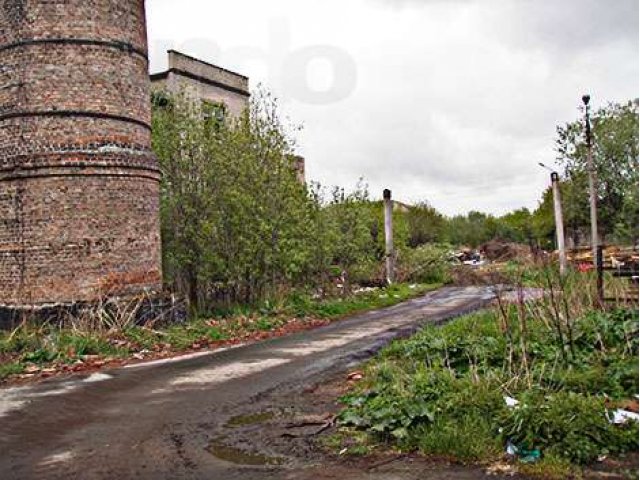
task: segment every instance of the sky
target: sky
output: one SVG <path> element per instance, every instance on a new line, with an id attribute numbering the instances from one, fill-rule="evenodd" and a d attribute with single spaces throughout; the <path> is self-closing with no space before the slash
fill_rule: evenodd
<path id="1" fill-rule="evenodd" d="M 448 216 L 476 210 L 499 215 L 520 207 L 535 208 L 550 178 L 537 162 L 555 166 L 555 126 L 580 118 L 581 95 L 590 93 L 594 108 L 639 97 L 638 0 L 229 0 L 147 0 L 151 72 L 157 72 L 167 68 L 166 50 L 172 48 L 250 77 L 251 88 L 261 85 L 278 96 L 284 118 L 303 129 L 296 133 L 298 153 L 306 157 L 308 180 L 352 189 L 361 176 L 367 181 L 372 197 L 381 198 L 383 188 L 390 188 L 397 200 L 412 203 L 427 201 Z"/>

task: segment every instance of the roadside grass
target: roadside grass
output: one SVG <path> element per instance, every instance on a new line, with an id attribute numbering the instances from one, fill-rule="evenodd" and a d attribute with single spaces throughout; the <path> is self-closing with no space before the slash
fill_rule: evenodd
<path id="1" fill-rule="evenodd" d="M 129 322 L 105 322 L 73 319 L 64 327 L 23 323 L 13 331 L 0 331 L 0 381 L 15 375 L 37 375 L 43 373 L 52 374 L 54 370 L 72 371 L 100 367 L 106 362 L 125 360 L 131 357 L 138 359 L 156 356 L 167 356 L 182 352 L 211 348 L 225 344 L 256 340 L 305 329 L 360 312 L 390 306 L 439 288 L 441 284 L 400 284 L 381 289 L 375 289 L 344 297 L 315 300 L 308 295 L 298 294 L 278 303 L 266 303 L 258 308 L 238 308 L 160 328 L 133 325 Z"/>
<path id="2" fill-rule="evenodd" d="M 637 405 L 638 383 L 638 309 L 621 305 L 608 309 L 594 308 L 592 301 L 592 286 L 587 277 L 578 275 L 560 280 L 548 272 L 537 273 L 547 286 L 545 299 L 534 302 L 498 302 L 498 307 L 463 317 L 442 327 L 428 326 L 412 338 L 394 342 L 366 365 L 364 379 L 356 389 L 341 399 L 345 406 L 339 417 L 340 433 L 343 445 L 351 442 L 349 449 L 377 444 L 407 452 L 417 451 L 430 456 L 454 458 L 461 462 L 491 462 L 503 458 L 508 443 L 517 451 L 512 460 L 520 459 L 521 471 L 549 478 L 564 478 L 604 456 L 614 457 L 638 449 L 638 422 L 632 421 L 617 426 L 610 421 L 614 410 L 631 402 Z M 358 434 L 348 442 L 349 432 Z"/>
<path id="3" fill-rule="evenodd" d="M 552 455 L 547 455 L 538 462 L 534 463 L 524 463 L 520 464 L 518 469 L 521 474 L 531 477 L 538 478 L 542 478 L 546 480 L 564 480 L 570 478 L 574 478 L 578 479 L 582 477 L 582 472 L 580 468 L 566 459 Z"/>
<path id="4" fill-rule="evenodd" d="M 25 368 L 24 363 L 17 361 L 11 361 L 7 363 L 0 364 L 0 378 L 4 378 L 8 377 L 12 375 L 17 375 L 23 373 Z"/>

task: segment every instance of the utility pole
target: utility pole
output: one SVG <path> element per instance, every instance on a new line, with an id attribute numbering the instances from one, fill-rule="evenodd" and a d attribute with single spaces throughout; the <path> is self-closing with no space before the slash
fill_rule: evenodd
<path id="1" fill-rule="evenodd" d="M 394 282 L 395 260 L 394 255 L 393 232 L 393 210 L 392 193 L 390 189 L 385 189 L 383 193 L 384 215 L 385 239 L 386 271 L 386 280 L 389 285 Z"/>
<path id="2" fill-rule="evenodd" d="M 589 109 L 590 95 L 585 95 L 581 98 L 585 106 L 585 123 L 587 147 L 587 163 L 589 187 L 590 205 L 591 229 L 591 243 L 594 267 L 598 268 L 597 257 L 597 251 L 599 244 L 599 239 L 597 217 L 597 204 L 595 170 L 593 159 L 593 143 Z"/>
<path id="3" fill-rule="evenodd" d="M 540 161 L 538 165 L 551 172 L 551 179 L 553 199 L 555 225 L 556 227 L 556 232 L 557 246 L 559 254 L 560 273 L 563 277 L 567 271 L 567 259 L 565 241 L 564 225 L 560 184 L 559 185 L 560 178 L 558 173 Z"/>
<path id="4" fill-rule="evenodd" d="M 551 177 L 554 206 L 554 212 L 556 229 L 557 245 L 559 253 L 560 274 L 563 276 L 566 275 L 567 269 L 567 260 L 565 242 L 564 224 L 563 217 L 562 204 L 559 180 L 559 176 L 557 172 L 552 172 Z"/>

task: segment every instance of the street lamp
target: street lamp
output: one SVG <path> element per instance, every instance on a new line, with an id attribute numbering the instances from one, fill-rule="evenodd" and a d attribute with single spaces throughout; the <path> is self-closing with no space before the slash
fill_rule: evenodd
<path id="1" fill-rule="evenodd" d="M 597 217 L 597 206 L 596 187 L 595 170 L 593 160 L 593 143 L 590 119 L 590 109 L 589 105 L 590 99 L 590 95 L 585 95 L 581 98 L 585 106 L 585 131 L 587 146 L 587 164 L 589 188 L 590 204 L 591 236 L 591 243 L 594 266 L 598 267 L 597 255 L 599 243 Z"/>
<path id="2" fill-rule="evenodd" d="M 558 173 L 541 162 L 538 162 L 538 165 L 551 172 L 551 178 L 553 197 L 554 211 L 554 215 L 556 230 L 557 245 L 559 254 L 560 273 L 563 277 L 567 271 L 567 260 L 565 244 L 565 238 L 562 205 L 561 194 L 559 184 L 559 177 Z"/>
<path id="3" fill-rule="evenodd" d="M 543 168 L 547 170 L 552 173 L 556 172 L 555 171 L 555 170 L 541 162 L 538 162 L 538 165 Z"/>

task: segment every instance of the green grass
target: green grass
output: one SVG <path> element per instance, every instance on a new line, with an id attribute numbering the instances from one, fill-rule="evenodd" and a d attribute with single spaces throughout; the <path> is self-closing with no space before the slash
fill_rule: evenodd
<path id="1" fill-rule="evenodd" d="M 541 478 L 545 480 L 564 480 L 570 478 L 582 478 L 581 470 L 566 459 L 552 455 L 547 455 L 538 462 L 534 463 L 529 463 L 520 465 L 519 470 L 522 474 L 535 478 Z"/>
<path id="2" fill-rule="evenodd" d="M 632 398 L 638 391 L 638 310 L 587 311 L 571 323 L 571 345 L 566 335 L 563 345 L 558 342 L 556 330 L 537 308 L 507 308 L 506 318 L 498 311 L 486 311 L 466 316 L 441 327 L 427 327 L 412 338 L 394 342 L 366 366 L 365 381 L 353 392 L 342 399 L 346 407 L 340 415 L 342 425 L 361 435 L 365 432 L 373 443 L 378 442 L 407 451 L 417 450 L 428 455 L 451 457 L 463 462 L 500 459 L 508 440 L 523 450 L 540 451 L 545 460 L 537 468 L 561 475 L 574 465 L 583 465 L 594 461 L 601 455 L 617 455 L 638 449 L 638 425 L 635 421 L 623 426 L 611 425 L 605 413 L 611 404 Z M 517 408 L 508 408 L 502 396 L 512 396 L 521 403 Z"/>
<path id="3" fill-rule="evenodd" d="M 319 320 L 332 321 L 350 314 L 393 305 L 439 287 L 437 284 L 412 286 L 400 284 L 388 288 L 346 297 L 316 300 L 307 295 L 296 295 L 279 304 L 269 302 L 258 308 L 250 309 L 244 308 L 223 312 L 217 317 L 197 318 L 182 324 L 155 329 L 138 326 L 130 326 L 121 330 L 103 328 L 99 331 L 89 329 L 58 328 L 46 325 L 23 325 L 12 332 L 0 332 L 0 380 L 23 372 L 26 366 L 33 365 L 44 367 L 58 364 L 71 363 L 89 356 L 97 356 L 101 358 L 125 358 L 142 351 L 152 351 L 178 352 L 207 347 L 233 340 L 239 341 L 259 338 L 277 329 L 285 328 L 292 320 L 304 324 Z"/>
<path id="4" fill-rule="evenodd" d="M 332 319 L 346 315 L 394 305 L 402 301 L 441 287 L 443 284 L 418 284 L 414 285 L 404 284 L 396 284 L 383 289 L 375 289 L 374 291 L 345 297 L 332 298 L 320 301 L 316 301 L 307 296 L 293 296 L 286 308 L 286 312 L 299 316 L 309 316 Z"/>
<path id="5" fill-rule="evenodd" d="M 362 432 L 357 432 L 345 429 L 339 429 L 336 432 L 319 438 L 320 445 L 329 451 L 335 453 L 339 453 L 356 456 L 361 456 L 373 453 L 380 445 L 371 442 L 371 438 Z"/>
<path id="6" fill-rule="evenodd" d="M 459 461 L 465 462 L 470 461 L 482 461 L 498 457 L 502 451 L 502 446 L 498 436 L 489 421 L 476 415 L 464 415 L 454 420 L 439 417 L 429 428 L 421 427 L 415 431 L 417 447 L 420 451 L 443 457 L 452 457 Z"/>
<path id="7" fill-rule="evenodd" d="M 0 364 L 0 379 L 13 375 L 22 374 L 25 368 L 25 364 L 21 362 L 13 361 L 12 362 L 4 363 Z"/>

